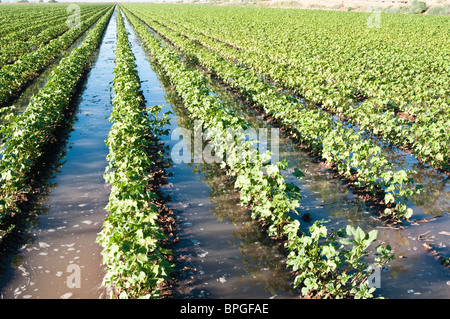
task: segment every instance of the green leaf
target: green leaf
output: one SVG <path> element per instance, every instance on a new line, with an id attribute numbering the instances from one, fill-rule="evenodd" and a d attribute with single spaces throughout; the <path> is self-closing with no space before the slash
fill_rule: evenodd
<path id="1" fill-rule="evenodd" d="M 299 179 L 304 177 L 305 176 L 304 173 L 297 168 L 295 168 L 294 171 L 293 175 Z"/>

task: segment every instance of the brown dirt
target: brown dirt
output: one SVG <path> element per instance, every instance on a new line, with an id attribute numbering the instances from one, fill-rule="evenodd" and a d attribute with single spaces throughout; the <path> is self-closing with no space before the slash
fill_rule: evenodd
<path id="1" fill-rule="evenodd" d="M 211 2 L 215 5 L 224 6 L 252 6 L 257 7 L 280 8 L 301 9 L 324 10 L 342 11 L 365 12 L 372 12 L 376 10 L 387 8 L 407 7 L 411 7 L 412 0 L 332 0 L 265 0 L 261 1 L 241 0 L 233 0 L 229 1 L 217 1 Z M 425 0 L 426 4 L 431 7 L 446 4 L 445 0 Z M 211 3 L 209 2 L 202 2 L 195 1 L 194 3 L 200 4 Z M 194 1 L 188 0 L 183 2 L 191 3 Z"/>

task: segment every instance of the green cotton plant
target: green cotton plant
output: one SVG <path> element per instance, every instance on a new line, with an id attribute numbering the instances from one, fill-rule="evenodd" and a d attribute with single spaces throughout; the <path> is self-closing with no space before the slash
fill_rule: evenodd
<path id="1" fill-rule="evenodd" d="M 223 164 L 231 174 L 236 176 L 235 186 L 240 189 L 241 199 L 245 205 L 252 205 L 254 217 L 268 219 L 273 226 L 268 227 L 270 234 L 274 235 L 285 220 L 289 211 L 294 211 L 299 203 L 287 197 L 288 191 L 293 191 L 295 187 L 285 183 L 281 173 L 281 168 L 285 168 L 286 164 L 282 162 L 272 165 L 263 165 L 266 159 L 252 146 L 250 141 L 245 141 L 246 137 L 241 128 L 245 121 L 227 112 L 220 103 L 213 96 L 209 95 L 206 78 L 198 73 L 188 69 L 174 56 L 167 49 L 160 47 L 150 34 L 150 39 L 144 37 L 144 41 L 153 46 L 153 51 L 157 58 L 165 62 L 162 66 L 169 74 L 177 92 L 182 96 L 186 106 L 195 116 L 202 120 L 208 129 L 223 129 L 223 135 L 215 134 L 210 135 L 212 145 L 217 144 L 227 140 L 227 135 L 233 127 L 236 134 L 229 134 L 234 138 L 233 143 L 224 143 L 223 151 L 226 155 L 226 160 Z M 130 17 L 132 23 L 137 20 Z"/>
<path id="2" fill-rule="evenodd" d="M 393 209 L 389 208 L 385 208 L 385 214 L 406 219 L 408 219 L 413 215 L 413 210 L 407 207 L 407 202 L 410 197 L 415 194 L 419 194 L 423 189 L 422 185 L 417 185 L 414 187 L 412 187 L 413 182 L 412 178 L 408 177 L 408 174 L 417 173 L 414 171 L 410 171 L 406 172 L 402 170 L 394 172 L 390 171 L 383 173 L 383 177 L 386 182 L 385 195 L 384 199 L 386 204 L 393 204 L 395 205 Z"/>
<path id="3" fill-rule="evenodd" d="M 289 239 L 285 245 L 290 251 L 287 260 L 287 264 L 292 267 L 296 275 L 294 282 L 294 287 L 301 287 L 302 294 L 309 297 L 332 298 L 372 298 L 375 288 L 368 286 L 367 280 L 371 273 L 365 260 L 368 256 L 368 248 L 377 239 L 377 229 L 366 233 L 359 227 L 355 228 L 349 225 L 344 229 L 337 231 L 329 232 L 323 224 L 317 221 L 310 227 L 308 234 L 299 234 L 299 222 L 295 221 L 284 227 Z M 378 245 L 372 267 L 381 267 L 394 257 L 389 246 Z"/>
<path id="4" fill-rule="evenodd" d="M 232 170 L 237 176 L 235 182 L 235 186 L 240 190 L 241 202 L 245 205 L 251 205 L 252 209 L 252 218 L 265 220 L 269 222 L 268 236 L 279 236 L 285 223 L 289 218 L 288 212 L 296 213 L 301 197 L 299 193 L 299 188 L 292 183 L 286 183 L 280 172 L 286 168 L 287 162 L 280 161 L 275 164 L 263 166 L 260 161 L 253 165 L 248 165 L 239 170 Z"/>
<path id="5" fill-rule="evenodd" d="M 46 8 L 46 19 L 37 19 L 34 16 L 31 22 L 29 18 L 25 26 L 22 21 L 11 18 L 12 23 L 21 27 L 17 30 L 10 30 L 0 41 L 0 67 L 6 64 L 10 64 L 16 61 L 20 57 L 25 54 L 36 50 L 45 45 L 51 40 L 60 36 L 70 28 L 65 22 L 67 21 L 67 15 L 62 12 L 52 12 Z M 83 6 L 82 15 L 79 19 L 83 21 L 88 19 L 94 12 L 99 10 L 104 5 L 92 6 Z"/>
<path id="6" fill-rule="evenodd" d="M 340 123 L 323 139 L 323 150 L 322 157 L 326 159 L 330 163 L 334 164 L 338 172 L 348 178 L 353 175 L 351 162 L 352 154 L 360 144 L 361 135 L 352 130 L 346 130 Z"/>
<path id="7" fill-rule="evenodd" d="M 360 169 L 358 169 L 359 175 L 358 173 L 356 185 L 357 187 L 368 189 L 374 196 L 380 188 L 378 183 L 378 179 L 381 173 L 387 168 L 391 165 L 385 157 L 380 156 L 381 152 L 381 148 L 379 146 L 375 146 L 367 141 L 364 140 L 357 144 L 361 150 L 360 152 L 355 152 L 352 158 L 352 166 L 357 167 L 363 167 Z"/>
<path id="8" fill-rule="evenodd" d="M 413 127 L 414 133 L 417 137 L 414 142 L 413 146 L 414 152 L 419 158 L 424 158 L 429 159 L 430 165 L 447 170 L 450 168 L 450 132 L 449 128 L 450 124 L 450 119 L 441 112 L 431 112 L 428 115 L 421 118 L 421 125 Z"/>

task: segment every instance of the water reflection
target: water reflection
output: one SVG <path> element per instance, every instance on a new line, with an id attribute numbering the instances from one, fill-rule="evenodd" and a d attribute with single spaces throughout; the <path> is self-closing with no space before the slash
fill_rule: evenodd
<path id="1" fill-rule="evenodd" d="M 424 187 L 424 192 L 415 195 L 410 199 L 411 205 L 414 205 L 414 214 L 413 219 L 418 218 L 426 218 L 431 216 L 441 216 L 450 212 L 450 176 L 438 171 L 418 160 L 410 154 L 390 145 L 385 141 L 377 139 L 376 141 L 386 155 L 389 161 L 393 163 L 395 169 L 412 170 L 417 172 L 411 175 L 415 183 Z"/>
<path id="2" fill-rule="evenodd" d="M 182 272 L 179 279 L 178 292 L 181 298 L 191 297 L 200 298 L 259 298 L 278 297 L 291 298 L 297 296 L 298 292 L 292 291 L 290 284 L 292 277 L 286 269 L 283 255 L 278 246 L 274 246 L 261 231 L 258 224 L 250 219 L 248 209 L 240 205 L 239 194 L 234 188 L 218 164 L 191 164 L 185 165 L 175 165 L 171 171 L 174 177 L 170 180 L 176 191 L 171 192 L 172 201 L 177 202 L 181 199 L 186 207 L 175 207 L 183 210 L 182 216 L 190 213 L 190 206 L 208 207 L 206 214 L 216 217 L 212 219 L 202 215 L 202 224 L 197 220 L 188 217 L 189 222 L 183 224 L 183 217 L 181 217 L 181 227 L 188 227 L 192 229 L 195 225 L 204 232 L 210 231 L 209 235 L 220 240 L 203 237 L 208 242 L 207 249 L 198 251 L 199 247 L 204 241 L 197 243 L 195 239 L 191 245 L 178 247 L 176 251 L 180 254 L 183 261 L 189 261 L 191 265 L 187 271 Z M 166 86 L 166 99 L 171 104 L 176 116 L 177 126 L 193 130 L 193 119 L 188 117 L 176 94 Z M 199 187 L 195 182 L 189 185 L 190 191 L 183 189 L 177 182 L 181 175 L 185 175 L 179 166 L 188 166 L 196 180 L 209 188 L 208 192 L 199 192 Z M 206 253 L 211 254 L 216 253 L 214 262 L 207 258 L 201 259 L 200 264 L 195 263 L 195 254 L 191 257 L 191 252 L 197 250 L 200 258 Z M 192 215 L 199 215 L 200 211 L 197 207 Z M 215 220 L 221 222 L 222 226 L 215 225 Z M 161 75 L 161 82 L 168 84 Z M 182 192 L 185 197 L 180 198 Z M 222 234 L 224 230 L 228 235 Z M 200 274 L 195 277 L 195 272 Z"/>
<path id="3" fill-rule="evenodd" d="M 236 229 L 232 234 L 234 238 L 239 239 L 237 247 L 242 255 L 241 259 L 252 284 L 259 284 L 264 286 L 264 289 L 272 294 L 276 294 L 280 291 L 287 291 L 294 293 L 290 287 L 292 276 L 286 269 L 282 247 L 278 244 L 267 237 L 261 229 L 259 224 L 250 218 L 250 213 L 247 207 L 241 206 L 240 202 L 239 193 L 234 187 L 233 183 L 224 175 L 224 171 L 220 168 L 218 164 L 191 164 L 193 171 L 201 177 L 200 179 L 209 187 L 210 202 L 216 206 L 211 211 L 220 222 L 229 222 L 235 225 Z"/>

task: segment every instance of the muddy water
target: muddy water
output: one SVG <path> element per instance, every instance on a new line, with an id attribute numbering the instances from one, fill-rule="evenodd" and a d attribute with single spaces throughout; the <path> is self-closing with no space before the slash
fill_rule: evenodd
<path id="1" fill-rule="evenodd" d="M 386 296 L 406 298 L 450 298 L 450 270 L 443 267 L 435 256 L 424 247 L 427 246 L 431 248 L 441 256 L 450 257 L 450 177 L 426 166 L 410 155 L 395 148 L 383 147 L 385 152 L 397 167 L 405 169 L 411 169 L 417 172 L 412 176 L 416 183 L 424 186 L 424 192 L 411 198 L 408 204 L 414 211 L 411 221 L 406 223 L 402 229 L 380 229 L 380 233 L 396 250 L 397 259 L 391 264 L 391 269 L 383 278 L 386 283 L 383 287 Z"/>
<path id="2" fill-rule="evenodd" d="M 51 181 L 53 185 L 49 195 L 43 200 L 39 209 L 40 217 L 35 227 L 31 228 L 28 241 L 21 249 L 21 253 L 13 258 L 12 267 L 6 277 L 2 279 L 1 294 L 2 298 L 99 298 L 106 297 L 106 293 L 101 286 L 104 270 L 101 261 L 101 247 L 94 242 L 107 214 L 104 208 L 108 202 L 109 190 L 103 178 L 103 173 L 107 164 L 106 157 L 108 150 L 104 142 L 111 126 L 107 121 L 111 111 L 111 100 L 110 83 L 113 79 L 114 57 L 113 49 L 116 37 L 116 19 L 113 15 L 106 30 L 96 58 L 86 80 L 84 88 L 79 98 L 79 107 L 63 160 L 64 164 Z"/>

